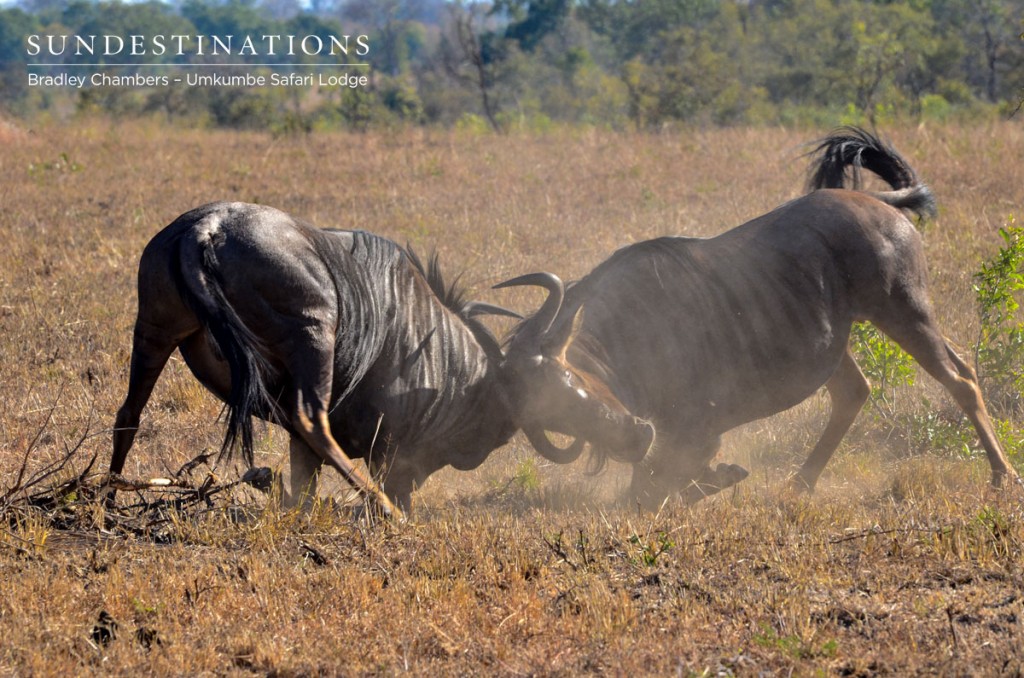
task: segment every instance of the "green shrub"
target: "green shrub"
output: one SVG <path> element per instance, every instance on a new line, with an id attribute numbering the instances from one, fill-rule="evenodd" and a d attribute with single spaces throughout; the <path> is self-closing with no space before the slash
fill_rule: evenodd
<path id="1" fill-rule="evenodd" d="M 922 97 L 920 101 L 921 111 L 921 116 L 923 120 L 938 121 L 944 121 L 949 117 L 952 111 L 952 106 L 944 97 L 938 94 L 927 94 Z"/>
<path id="2" fill-rule="evenodd" d="M 899 387 L 913 384 L 916 375 L 913 359 L 894 342 L 888 339 L 870 323 L 855 323 L 851 331 L 851 345 L 858 364 L 871 385 L 869 403 L 884 418 L 891 418 L 896 408 L 896 392 Z"/>
<path id="3" fill-rule="evenodd" d="M 1000 409 L 1021 412 L 1021 394 L 1024 389 L 1024 323 L 1017 318 L 1021 295 L 1024 290 L 1024 229 L 1015 225 L 1015 220 L 1011 215 L 1006 226 L 998 232 L 1005 243 L 993 257 L 984 263 L 974 277 L 980 324 L 979 334 L 975 347 L 976 370 L 991 404 Z"/>

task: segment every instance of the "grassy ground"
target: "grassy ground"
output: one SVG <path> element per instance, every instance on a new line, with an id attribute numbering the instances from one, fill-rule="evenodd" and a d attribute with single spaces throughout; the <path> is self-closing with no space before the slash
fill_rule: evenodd
<path id="1" fill-rule="evenodd" d="M 539 298 L 534 291 L 492 292 L 489 285 L 521 272 L 548 268 L 568 278 L 582 274 L 622 244 L 662 234 L 713 235 L 801 193 L 804 143 L 822 131 L 724 130 L 637 135 L 577 130 L 548 136 L 478 136 L 419 131 L 287 138 L 100 122 L 63 127 L 0 126 L 0 507 L 10 520 L 0 533 L 0 674 L 112 673 L 229 674 L 751 674 L 760 672 L 1018 674 L 1024 671 L 1024 572 L 1021 565 L 1024 525 L 1020 492 L 991 492 L 984 461 L 920 429 L 938 420 L 956 431 L 966 425 L 928 377 L 896 392 L 891 423 L 865 411 L 812 497 L 789 495 L 783 483 L 820 431 L 828 408 L 823 397 L 729 435 L 722 457 L 750 467 L 753 475 L 734 491 L 690 508 L 672 504 L 655 516 L 618 502 L 628 469 L 617 467 L 594 479 L 583 468 L 546 466 L 518 438 L 474 472 L 441 471 L 416 494 L 417 520 L 409 525 L 366 525 L 327 503 L 309 515 L 280 514 L 249 490 L 227 489 L 201 508 L 153 510 L 128 526 L 107 520 L 85 491 L 39 511 L 11 487 L 71 455 L 68 466 L 32 486 L 37 491 L 71 479 L 97 454 L 96 471 L 106 467 L 113 414 L 123 398 L 134 315 L 134 270 L 146 240 L 181 212 L 212 199 L 237 199 L 268 203 L 325 226 L 370 229 L 425 251 L 436 246 L 449 271 L 463 270 L 475 296 L 529 311 Z M 887 131 L 940 198 L 940 217 L 923 227 L 940 323 L 968 356 L 979 329 L 970 276 L 1001 244 L 996 231 L 1024 204 L 1024 130 L 1013 122 L 976 128 L 928 127 Z M 174 359 L 157 386 L 125 473 L 132 478 L 167 474 L 220 441 L 219 406 Z M 278 466 L 287 441 L 280 431 L 266 430 L 260 441 L 258 463 Z M 228 463 L 215 470 L 218 488 L 238 478 L 241 470 Z M 1005 431 L 1017 438 L 1023 422 L 1001 410 Z M 125 493 L 125 503 L 163 495 Z"/>

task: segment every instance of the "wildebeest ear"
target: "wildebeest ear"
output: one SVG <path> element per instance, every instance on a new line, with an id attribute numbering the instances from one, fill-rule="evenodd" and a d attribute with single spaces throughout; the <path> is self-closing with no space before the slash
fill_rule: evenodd
<path id="1" fill-rule="evenodd" d="M 555 323 L 544 337 L 542 341 L 542 351 L 546 356 L 564 359 L 566 351 L 577 335 L 582 325 L 583 319 L 583 308 L 581 304 L 571 316 L 564 316 Z"/>

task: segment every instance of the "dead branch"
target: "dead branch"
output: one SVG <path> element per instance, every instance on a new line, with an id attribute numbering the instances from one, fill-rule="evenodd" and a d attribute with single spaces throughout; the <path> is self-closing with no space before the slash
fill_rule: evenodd
<path id="1" fill-rule="evenodd" d="M 16 493 L 22 489 L 22 484 L 31 454 L 41 438 L 44 432 L 51 422 L 58 403 L 64 391 L 66 381 L 62 381 L 61 385 L 55 398 L 47 413 L 46 417 L 26 449 L 17 477 L 13 486 L 9 488 L 0 502 L 0 504 L 5 503 Z"/>

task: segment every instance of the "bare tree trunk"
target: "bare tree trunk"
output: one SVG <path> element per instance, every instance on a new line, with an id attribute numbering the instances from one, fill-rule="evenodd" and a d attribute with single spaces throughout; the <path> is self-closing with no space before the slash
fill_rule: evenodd
<path id="1" fill-rule="evenodd" d="M 990 102 L 997 102 L 997 73 L 996 68 L 998 51 L 1000 46 L 1000 42 L 993 33 L 991 26 L 991 15 L 985 14 L 982 18 L 982 25 L 985 41 L 985 54 L 987 71 L 986 84 L 986 92 Z"/>
<path id="2" fill-rule="evenodd" d="M 463 6 L 456 4 L 451 7 L 454 32 L 456 54 L 445 53 L 444 66 L 450 76 L 474 87 L 479 94 L 484 115 L 492 129 L 499 132 L 504 131 L 497 118 L 499 107 L 493 96 L 494 80 L 493 65 L 485 59 L 482 45 L 474 26 L 476 18 L 476 5 L 472 5 L 468 11 Z M 464 65 L 471 71 L 467 76 L 463 69 Z"/>

